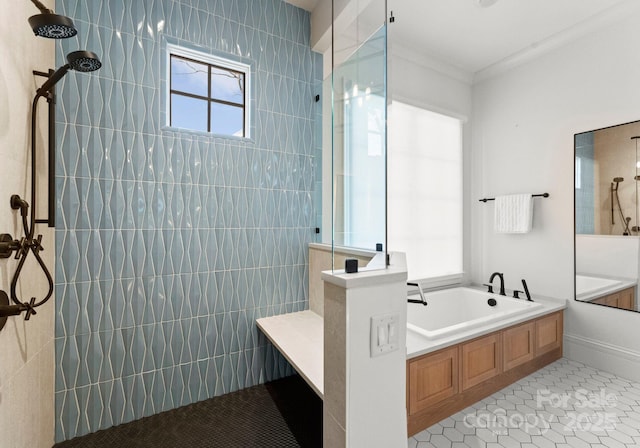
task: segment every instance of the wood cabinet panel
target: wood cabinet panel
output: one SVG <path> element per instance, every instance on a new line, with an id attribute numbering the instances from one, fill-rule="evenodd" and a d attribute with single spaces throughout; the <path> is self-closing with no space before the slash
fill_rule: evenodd
<path id="1" fill-rule="evenodd" d="M 458 393 L 459 380 L 458 375 L 458 345 L 409 362 L 409 392 L 408 396 L 409 406 L 409 415 L 413 414 Z"/>
<path id="2" fill-rule="evenodd" d="M 562 357 L 562 341 L 563 321 L 562 310 L 482 337 L 415 358 L 407 360 L 407 383 L 408 435 L 412 436 L 447 417 L 482 399 L 550 363 Z"/>
<path id="3" fill-rule="evenodd" d="M 635 301 L 636 289 L 635 287 L 631 287 L 618 292 L 593 299 L 590 303 L 595 303 L 617 308 L 631 310 L 635 310 Z"/>
<path id="4" fill-rule="evenodd" d="M 634 309 L 635 295 L 635 288 L 632 287 L 624 290 L 620 291 L 617 306 L 622 309 L 630 310 Z"/>
<path id="5" fill-rule="evenodd" d="M 555 313 L 535 321 L 535 356 L 551 351 L 552 350 L 562 347 L 563 323 L 562 314 L 561 312 Z"/>
<path id="6" fill-rule="evenodd" d="M 532 322 L 524 324 L 504 330 L 503 335 L 503 370 L 506 372 L 512 368 L 531 360 L 534 358 L 534 338 L 535 324 Z"/>
<path id="7" fill-rule="evenodd" d="M 502 343 L 501 333 L 495 333 L 476 340 L 463 344 L 461 350 L 462 361 L 461 376 L 461 382 L 462 390 L 465 390 L 491 378 L 501 373 L 502 369 Z"/>
<path id="8" fill-rule="evenodd" d="M 605 297 L 605 299 L 604 304 L 608 306 L 614 307 L 618 307 L 619 295 L 619 293 L 615 293 Z"/>

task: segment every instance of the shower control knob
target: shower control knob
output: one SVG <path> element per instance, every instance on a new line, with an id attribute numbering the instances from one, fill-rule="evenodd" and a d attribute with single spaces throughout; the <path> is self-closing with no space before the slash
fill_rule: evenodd
<path id="1" fill-rule="evenodd" d="M 0 258 L 9 258 L 13 252 L 19 250 L 21 246 L 19 241 L 14 239 L 10 234 L 0 234 Z"/>

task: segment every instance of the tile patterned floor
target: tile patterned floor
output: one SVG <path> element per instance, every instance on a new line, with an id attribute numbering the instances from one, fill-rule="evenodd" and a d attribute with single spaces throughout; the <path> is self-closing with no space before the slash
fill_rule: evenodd
<path id="1" fill-rule="evenodd" d="M 408 441 L 409 448 L 621 448 L 640 447 L 640 384 L 616 376 L 566 359 L 562 359 L 417 434 Z"/>

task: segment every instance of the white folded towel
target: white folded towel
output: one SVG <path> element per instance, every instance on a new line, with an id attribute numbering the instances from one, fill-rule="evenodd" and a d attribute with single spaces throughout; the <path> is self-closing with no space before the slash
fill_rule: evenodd
<path id="1" fill-rule="evenodd" d="M 495 233 L 527 233 L 531 231 L 533 218 L 533 198 L 532 194 L 516 194 L 514 195 L 497 196 L 495 199 L 494 222 Z"/>

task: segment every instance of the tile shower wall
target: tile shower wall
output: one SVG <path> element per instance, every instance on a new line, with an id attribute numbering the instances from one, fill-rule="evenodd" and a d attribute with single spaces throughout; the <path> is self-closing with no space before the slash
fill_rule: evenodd
<path id="1" fill-rule="evenodd" d="M 591 132 L 576 135 L 575 146 L 575 155 L 577 163 L 580 167 L 576 184 L 575 193 L 576 209 L 576 233 L 581 234 L 593 234 L 595 231 L 595 189 L 594 166 L 594 134 Z"/>
<path id="2" fill-rule="evenodd" d="M 56 441 L 60 441 L 290 374 L 292 369 L 255 328 L 255 318 L 308 308 L 307 243 L 315 239 L 316 206 L 313 193 L 321 145 L 313 134 L 320 111 L 314 97 L 321 83 L 321 58 L 309 50 L 309 14 L 279 0 L 171 1 L 167 0 L 88 2 L 77 0 L 57 0 L 57 11 L 73 18 L 79 28 L 79 41 L 58 44 L 57 61 L 60 66 L 66 53 L 82 47 L 97 52 L 105 65 L 93 74 L 70 73 L 59 86 L 57 183 L 58 209 L 56 293 L 58 298 L 56 321 Z M 253 62 L 254 80 L 253 140 L 225 139 L 166 129 L 161 121 L 163 40 L 166 36 L 175 42 L 247 58 Z"/>

